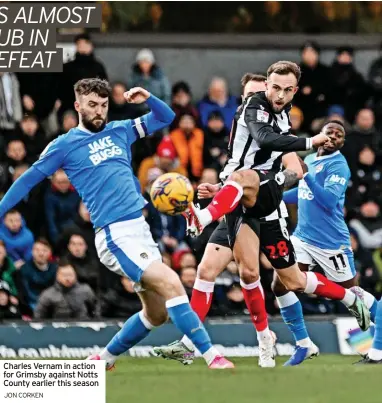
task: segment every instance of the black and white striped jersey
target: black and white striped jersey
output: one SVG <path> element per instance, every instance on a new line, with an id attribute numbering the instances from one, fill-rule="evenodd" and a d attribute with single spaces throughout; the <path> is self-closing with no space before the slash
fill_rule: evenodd
<path id="1" fill-rule="evenodd" d="M 236 113 L 234 119 L 231 131 L 228 149 L 228 159 L 220 175 L 220 180 L 225 181 L 230 174 L 235 171 L 247 169 L 263 170 L 277 172 L 281 170 L 282 156 L 284 152 L 305 150 L 311 147 L 311 143 L 307 141 L 290 135 L 291 125 L 289 116 L 290 104 L 280 113 L 274 113 L 265 95 L 265 92 L 259 92 L 248 96 Z"/>

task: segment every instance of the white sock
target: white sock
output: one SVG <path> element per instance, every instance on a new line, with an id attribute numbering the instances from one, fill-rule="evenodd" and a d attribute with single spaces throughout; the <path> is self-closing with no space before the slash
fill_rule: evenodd
<path id="1" fill-rule="evenodd" d="M 106 364 L 114 363 L 118 357 L 118 356 L 113 355 L 105 348 L 99 355 L 101 359 L 102 360 L 104 360 L 108 363 Z"/>
<path id="2" fill-rule="evenodd" d="M 305 348 L 309 348 L 311 346 L 312 342 L 310 338 L 309 337 L 301 340 L 298 340 L 296 343 L 297 345 Z"/>
<path id="3" fill-rule="evenodd" d="M 211 347 L 210 349 L 206 351 L 203 355 L 203 357 L 209 366 L 216 357 L 221 355 L 218 350 L 214 347 Z"/>
<path id="4" fill-rule="evenodd" d="M 378 350 L 378 349 L 371 348 L 368 353 L 368 357 L 373 360 L 378 361 L 382 360 L 382 350 Z"/>
<path id="5" fill-rule="evenodd" d="M 203 209 L 198 212 L 198 216 L 197 216 L 201 225 L 204 227 L 208 226 L 213 220 L 211 214 L 207 208 L 206 208 L 204 209 Z"/>
<path id="6" fill-rule="evenodd" d="M 190 339 L 185 335 L 184 335 L 182 339 L 181 340 L 181 341 L 189 350 L 194 351 L 195 349 L 194 345 Z"/>
<path id="7" fill-rule="evenodd" d="M 259 343 L 266 343 L 273 339 L 272 338 L 270 331 L 270 330 L 267 326 L 267 328 L 261 331 L 257 331 L 257 338 Z"/>
<path id="8" fill-rule="evenodd" d="M 345 295 L 343 299 L 340 301 L 342 302 L 346 305 L 345 306 L 349 307 L 354 304 L 354 303 L 356 299 L 356 295 L 351 291 L 347 289 L 345 291 Z"/>

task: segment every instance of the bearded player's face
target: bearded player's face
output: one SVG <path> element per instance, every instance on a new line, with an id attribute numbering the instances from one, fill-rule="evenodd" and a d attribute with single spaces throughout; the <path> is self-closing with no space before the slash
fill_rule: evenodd
<path id="1" fill-rule="evenodd" d="M 280 113 L 284 109 L 287 104 L 291 102 L 294 96 L 298 89 L 297 84 L 297 80 L 294 74 L 290 73 L 286 75 L 282 75 L 273 73 L 268 77 L 266 84 L 266 95 L 269 102 L 272 108 L 275 113 Z"/>
<path id="2" fill-rule="evenodd" d="M 100 132 L 105 128 L 107 119 L 108 109 L 109 105 L 108 98 L 101 97 L 95 93 L 91 93 L 87 95 L 80 95 L 75 103 L 76 111 L 80 114 L 82 123 L 86 129 L 92 132 Z"/>

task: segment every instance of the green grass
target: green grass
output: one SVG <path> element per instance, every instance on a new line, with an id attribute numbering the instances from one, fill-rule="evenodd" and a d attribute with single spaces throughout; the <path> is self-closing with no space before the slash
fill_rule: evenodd
<path id="1" fill-rule="evenodd" d="M 351 364 L 359 358 L 327 355 L 306 362 L 297 367 L 281 367 L 286 358 L 279 358 L 275 369 L 262 369 L 257 367 L 257 358 L 232 359 L 236 366 L 235 370 L 212 371 L 206 367 L 203 360 L 199 359 L 191 366 L 183 366 L 177 362 L 154 358 L 124 358 L 117 362 L 116 370 L 107 374 L 107 403 L 147 403 L 270 403 L 382 403 L 382 366 L 355 366 Z"/>

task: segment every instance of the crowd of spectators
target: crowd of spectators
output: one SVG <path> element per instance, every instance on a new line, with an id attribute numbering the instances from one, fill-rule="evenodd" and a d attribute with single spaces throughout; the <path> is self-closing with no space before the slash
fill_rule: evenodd
<path id="1" fill-rule="evenodd" d="M 88 211 L 64 172 L 60 170 L 40 184 L 12 210 L 7 213 L 0 223 L 0 319 L 55 319 L 126 318 L 140 310 L 141 305 L 131 282 L 110 272 L 98 260 L 94 243 L 94 234 Z M 298 136 L 308 137 L 318 133 L 327 120 L 333 118 L 341 120 L 347 128 L 346 143 L 343 152 L 348 161 L 352 175 L 346 199 L 346 217 L 350 230 L 360 285 L 379 298 L 382 290 L 382 221 L 381 164 L 382 140 L 382 56 L 373 62 L 365 79 L 353 65 L 353 50 L 348 47 L 339 48 L 331 66 L 320 63 L 320 47 L 315 43 L 306 43 L 301 50 L 302 79 L 291 113 L 292 133 Z M 231 121 L 241 100 L 241 94 L 231 94 L 223 77 L 212 77 L 204 97 L 199 100 L 193 98 L 192 90 L 186 81 L 171 83 L 163 70 L 156 63 L 155 54 L 149 49 L 141 49 L 137 54 L 128 81 L 113 82 L 109 114 L 109 120 L 135 118 L 147 112 L 146 105 L 130 105 L 124 101 L 123 92 L 134 86 L 142 86 L 172 106 L 177 116 L 169 129 L 133 144 L 134 170 L 140 182 L 142 193 L 149 202 L 150 186 L 161 173 L 175 171 L 189 177 L 195 187 L 202 182 L 218 183 L 218 174 L 226 159 Z M 95 56 L 92 41 L 85 33 L 76 37 L 76 57 L 64 66 L 63 73 L 0 73 L 0 196 L 33 164 L 50 141 L 79 124 L 73 109 L 73 85 L 78 79 L 95 76 L 107 78 L 107 69 Z M 214 229 L 212 224 L 197 240 L 186 237 L 184 218 L 162 215 L 148 202 L 144 213 L 165 262 L 176 271 L 190 296 L 198 265 L 209 235 Z M 232 262 L 217 280 L 211 316 L 247 315 L 245 304 L 240 288 L 236 264 Z M 341 313 L 341 307 L 334 302 L 303 296 L 303 305 L 306 313 Z M 261 275 L 266 293 L 267 309 L 270 314 L 278 314 L 278 309 L 270 289 L 272 273 L 268 262 L 262 260 Z M 290 227 L 294 227 L 295 211 L 291 208 Z"/>

